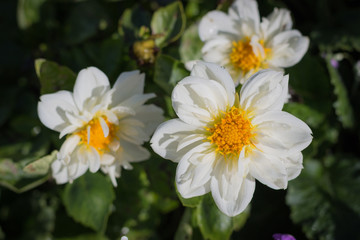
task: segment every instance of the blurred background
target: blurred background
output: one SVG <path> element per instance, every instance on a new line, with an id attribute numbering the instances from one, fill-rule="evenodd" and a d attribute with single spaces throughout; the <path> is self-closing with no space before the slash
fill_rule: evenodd
<path id="1" fill-rule="evenodd" d="M 84 175 L 72 184 L 57 185 L 51 177 L 49 167 L 64 139 L 58 139 L 58 134 L 44 127 L 37 118 L 37 104 L 40 95 L 64 89 L 71 90 L 77 73 L 83 68 L 93 66 L 101 68 L 113 83 L 121 72 L 139 69 L 146 74 L 146 92 L 155 92 L 158 96 L 153 102 L 163 108 L 167 118 L 175 117 L 170 101 L 170 94 L 174 84 L 188 74 L 183 63 L 199 56 L 202 44 L 197 35 L 197 23 L 204 14 L 215 9 L 226 11 L 232 0 L 202 0 L 174 1 L 170 0 L 146 1 L 110 0 L 106 1 L 54 0 L 0 0 L 0 239 L 118 239 L 125 234 L 130 239 L 272 239 L 273 233 L 288 233 L 299 239 L 360 239 L 360 131 L 359 127 L 360 115 L 360 0 L 258 0 L 260 16 L 268 16 L 275 7 L 290 9 L 293 20 L 293 26 L 310 39 L 310 48 L 300 63 L 286 70 L 290 77 L 291 101 L 284 108 L 304 121 L 313 129 L 314 141 L 304 152 L 304 169 L 298 178 L 290 182 L 287 190 L 276 191 L 258 183 L 250 208 L 236 219 L 224 217 L 215 209 L 211 197 L 184 203 L 176 194 L 174 183 L 176 165 L 153 154 L 149 161 L 135 164 L 132 171 L 123 171 L 117 188 L 113 188 L 108 178 L 101 173 Z M 159 42 L 154 34 L 159 15 L 163 20 L 170 16 L 174 17 L 171 36 Z"/>

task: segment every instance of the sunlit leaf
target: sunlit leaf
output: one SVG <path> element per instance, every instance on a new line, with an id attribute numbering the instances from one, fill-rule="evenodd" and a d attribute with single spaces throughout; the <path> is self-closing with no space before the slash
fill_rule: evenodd
<path id="1" fill-rule="evenodd" d="M 186 22 L 183 6 L 180 1 L 175 1 L 175 2 L 157 10 L 153 15 L 151 22 L 151 28 L 153 33 L 156 37 L 156 43 L 158 47 L 163 47 L 176 40 L 181 36 L 185 28 L 185 20 Z"/>
<path id="2" fill-rule="evenodd" d="M 42 175 L 48 173 L 51 163 L 56 159 L 58 151 L 56 150 L 54 150 L 51 154 L 43 157 L 33 162 L 32 162 L 24 167 L 23 171 L 30 174 L 38 175 Z"/>
<path id="3" fill-rule="evenodd" d="M 18 1 L 17 14 L 17 18 L 18 24 L 21 29 L 25 29 L 29 27 L 40 20 L 40 11 L 41 7 L 46 0 L 20 0 Z"/>
<path id="4" fill-rule="evenodd" d="M 98 173 L 87 173 L 74 181 L 72 184 L 67 184 L 63 194 L 63 202 L 69 215 L 79 222 L 97 231 L 104 230 L 110 213 L 110 207 L 115 197 L 113 186 L 105 177 Z"/>
<path id="5" fill-rule="evenodd" d="M 202 53 L 201 55 L 201 51 L 203 44 L 199 37 L 198 30 L 198 26 L 197 24 L 193 24 L 185 30 L 185 31 L 181 38 L 181 43 L 179 48 L 179 52 L 181 57 L 181 60 L 185 63 L 188 61 L 201 59 Z"/>
<path id="6" fill-rule="evenodd" d="M 333 105 L 335 109 L 335 111 L 340 121 L 345 128 L 352 128 L 354 125 L 354 121 L 353 110 L 350 103 L 347 90 L 339 73 L 337 69 L 332 66 L 330 62 L 331 60 L 331 56 L 327 56 L 326 59 L 328 69 L 330 77 L 331 82 L 334 88 L 334 92 L 337 98 L 337 99 Z"/>
<path id="7" fill-rule="evenodd" d="M 75 73 L 65 66 L 61 66 L 54 62 L 49 61 L 42 59 L 37 59 L 35 62 L 35 66 L 37 74 L 41 84 L 41 94 L 51 93 L 56 91 L 63 90 L 72 90 L 75 82 L 76 77 Z"/>

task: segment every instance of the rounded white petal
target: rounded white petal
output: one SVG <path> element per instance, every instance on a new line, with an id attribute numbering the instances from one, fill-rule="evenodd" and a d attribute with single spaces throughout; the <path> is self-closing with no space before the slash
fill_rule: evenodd
<path id="1" fill-rule="evenodd" d="M 211 39 L 215 37 L 219 34 L 225 33 L 236 34 L 237 32 L 236 28 L 235 23 L 226 13 L 219 11 L 212 11 L 208 13 L 201 19 L 201 20 L 199 24 L 199 36 L 202 41 L 205 41 Z"/>
<path id="2" fill-rule="evenodd" d="M 142 106 L 137 109 L 136 118 L 141 120 L 145 124 L 145 128 L 144 130 L 147 135 L 150 136 L 161 122 L 163 122 L 164 119 L 163 114 L 163 110 L 160 108 L 152 104 L 148 105 L 146 105 Z"/>
<path id="3" fill-rule="evenodd" d="M 176 180 L 177 188 L 182 197 L 189 198 L 199 196 L 208 193 L 210 190 L 210 181 L 214 163 L 216 159 L 216 154 L 213 152 L 207 154 L 203 152 L 208 150 L 210 143 L 203 143 L 193 148 L 189 151 L 181 158 L 177 167 L 176 174 Z"/>
<path id="4" fill-rule="evenodd" d="M 71 123 L 66 113 L 69 112 L 73 113 L 78 114 L 78 111 L 75 104 L 72 93 L 68 91 L 60 91 L 55 93 L 42 95 L 38 104 L 38 115 L 42 123 L 47 127 L 51 129 L 59 132 L 70 125 Z"/>
<path id="5" fill-rule="evenodd" d="M 51 167 L 52 169 L 52 175 L 55 180 L 57 184 L 63 184 L 68 182 L 69 180 L 66 167 L 63 164 L 61 160 L 57 159 L 52 163 Z"/>
<path id="6" fill-rule="evenodd" d="M 70 156 L 74 151 L 80 141 L 80 137 L 77 135 L 72 135 L 66 139 L 62 145 L 59 151 L 58 155 L 58 159 L 61 160 L 65 158 L 66 156 Z"/>
<path id="7" fill-rule="evenodd" d="M 309 38 L 302 36 L 300 32 L 295 30 L 288 31 L 282 32 L 274 36 L 272 40 L 268 44 L 272 50 L 271 59 L 269 59 L 269 64 L 279 67 L 289 67 L 294 65 L 299 62 L 306 52 L 309 46 Z"/>
<path id="8" fill-rule="evenodd" d="M 213 176 L 211 180 L 211 192 L 215 202 L 219 209 L 224 213 L 229 216 L 235 216 L 241 213 L 248 205 L 252 199 L 255 188 L 255 181 L 253 177 L 245 174 L 246 169 L 230 168 L 227 165 L 224 159 L 220 159 L 217 163 L 213 173 Z"/>
<path id="9" fill-rule="evenodd" d="M 77 106 L 82 112 L 86 106 L 86 102 L 90 100 L 93 97 L 98 98 L 102 96 L 109 88 L 109 81 L 106 75 L 101 71 L 95 67 L 90 67 L 80 71 L 77 77 L 74 87 L 74 99 Z"/>
<path id="10" fill-rule="evenodd" d="M 188 124 L 184 122 L 179 119 L 173 119 L 160 124 L 155 131 L 150 141 L 152 149 L 159 155 L 164 158 L 177 162 L 188 150 L 194 147 L 194 143 L 189 145 L 181 151 L 178 151 L 178 147 L 181 140 L 186 137 L 190 135 L 195 134 L 199 131 L 199 128 Z"/>
<path id="11" fill-rule="evenodd" d="M 275 35 L 283 31 L 291 30 L 292 26 L 292 20 L 290 14 L 290 12 L 286 9 L 279 9 L 275 8 L 273 12 L 266 18 L 263 18 L 260 26 L 262 31 L 263 39 L 266 39 L 264 40 L 270 39 Z"/>
<path id="12" fill-rule="evenodd" d="M 206 42 L 202 48 L 202 57 L 204 61 L 208 62 L 215 63 L 221 66 L 225 66 L 231 64 L 230 59 L 230 55 L 233 46 L 232 43 L 238 37 L 227 36 L 229 37 L 223 37 L 221 36 L 210 40 Z"/>
<path id="13" fill-rule="evenodd" d="M 150 155 L 149 151 L 145 148 L 136 144 L 131 143 L 126 141 L 120 141 L 120 153 L 123 154 L 123 157 L 125 161 L 130 162 L 138 162 L 146 160 L 150 157 Z M 122 158 L 121 156 L 120 159 Z"/>
<path id="14" fill-rule="evenodd" d="M 235 95 L 235 86 L 233 80 L 228 72 L 225 68 L 213 63 L 201 62 L 200 60 L 193 68 L 191 72 L 191 76 L 193 76 L 205 79 L 213 80 L 219 83 L 223 86 L 226 91 L 227 99 L 228 104 L 232 105 L 234 101 Z"/>
<path id="15" fill-rule="evenodd" d="M 140 71 L 136 70 L 134 71 L 128 72 L 124 72 L 120 74 L 113 87 L 114 92 L 112 96 L 112 102 L 113 100 L 112 106 L 115 106 L 119 104 L 125 100 L 135 95 L 143 94 L 145 75 L 144 73 L 140 74 Z"/>
<path id="16" fill-rule="evenodd" d="M 224 87 L 219 82 L 212 80 L 205 80 L 198 77 L 191 76 L 185 78 L 176 85 L 172 93 L 172 103 L 175 111 L 180 119 L 189 124 L 197 126 L 204 126 L 222 111 L 225 111 L 233 103 L 229 103 L 227 93 Z"/>
<path id="17" fill-rule="evenodd" d="M 273 70 L 261 70 L 255 74 L 250 77 L 245 83 L 242 88 L 240 92 L 240 103 L 241 107 L 245 110 L 253 111 L 274 110 L 281 110 L 283 106 L 288 94 L 288 75 L 284 76 L 282 72 L 277 71 Z"/>
<path id="18" fill-rule="evenodd" d="M 239 20 L 239 23 L 244 23 L 249 26 L 247 27 L 250 29 L 255 33 L 259 33 L 260 17 L 257 2 L 254 0 L 235 0 L 229 10 L 229 15 L 231 18 L 235 20 Z"/>
<path id="19" fill-rule="evenodd" d="M 295 178 L 300 175 L 302 168 L 303 170 L 303 156 L 301 152 L 298 152 L 286 157 L 284 160 L 285 165 L 288 177 L 288 180 L 291 180 Z"/>
<path id="20" fill-rule="evenodd" d="M 290 155 L 296 152 L 299 152 L 306 148 L 312 141 L 312 134 L 311 130 L 308 125 L 299 119 L 292 115 L 286 112 L 280 111 L 269 111 L 254 117 L 252 121 L 253 124 L 256 125 L 256 147 L 262 151 L 270 154 L 283 156 L 286 155 Z"/>
<path id="21" fill-rule="evenodd" d="M 256 149 L 253 149 L 250 156 L 251 160 L 249 166 L 249 171 L 250 175 L 251 175 L 262 183 L 274 189 L 286 189 L 288 181 L 286 168 L 284 162 L 280 157 L 267 154 L 260 151 Z"/>

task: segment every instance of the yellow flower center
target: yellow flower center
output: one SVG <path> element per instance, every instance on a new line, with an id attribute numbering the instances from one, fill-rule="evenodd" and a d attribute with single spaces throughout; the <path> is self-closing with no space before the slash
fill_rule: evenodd
<path id="1" fill-rule="evenodd" d="M 263 55 L 260 54 L 256 55 L 253 50 L 253 48 L 250 44 L 250 39 L 246 37 L 246 38 L 237 42 L 234 41 L 232 50 L 230 54 L 230 60 L 234 67 L 238 69 L 241 69 L 244 73 L 245 74 L 252 70 L 258 71 L 257 70 L 261 67 L 266 69 L 267 65 L 264 61 L 267 55 L 270 53 L 271 49 L 269 48 L 265 48 L 264 46 L 264 42 L 263 40 L 259 41 L 259 44 L 263 47 L 264 51 Z"/>
<path id="2" fill-rule="evenodd" d="M 103 153 L 103 152 L 108 150 L 109 149 L 109 145 L 116 137 L 116 132 L 117 126 L 109 122 L 105 116 L 101 116 L 103 117 L 98 117 L 93 119 L 90 121 L 78 132 L 76 134 L 80 136 L 81 140 L 80 139 L 80 144 L 86 144 L 86 145 L 94 147 L 99 153 Z M 101 121 L 103 121 L 103 124 L 106 124 L 109 130 L 107 136 L 105 136 L 103 128 L 101 125 Z"/>
<path id="3" fill-rule="evenodd" d="M 236 107 L 232 107 L 228 112 L 224 112 L 219 119 L 214 121 L 213 127 L 209 128 L 206 128 L 211 134 L 207 139 L 217 147 L 216 151 L 223 155 L 231 155 L 238 156 L 242 150 L 244 146 L 252 145 L 251 140 L 255 135 L 254 130 L 253 132 L 254 127 L 248 117 L 245 111 L 241 109 Z"/>

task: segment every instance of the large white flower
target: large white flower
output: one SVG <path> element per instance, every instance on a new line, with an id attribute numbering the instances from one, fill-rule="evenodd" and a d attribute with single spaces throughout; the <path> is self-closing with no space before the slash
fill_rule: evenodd
<path id="1" fill-rule="evenodd" d="M 224 68 L 212 63 L 198 62 L 191 71 L 191 75 L 180 81 L 173 90 L 172 97 L 173 107 L 179 118 L 170 120 L 163 123 L 157 128 L 151 140 L 151 145 L 155 152 L 163 157 L 178 163 L 176 174 L 176 182 L 178 190 L 184 198 L 189 198 L 202 195 L 211 192 L 215 202 L 221 211 L 230 216 L 239 215 L 246 207 L 252 198 L 255 187 L 255 179 L 274 189 L 285 189 L 289 180 L 298 176 L 302 168 L 302 150 L 309 145 L 312 140 L 311 130 L 305 123 L 292 115 L 282 110 L 288 91 L 288 77 L 277 71 L 271 70 L 262 70 L 251 77 L 243 86 L 239 95 L 235 93 L 235 87 L 232 78 Z"/>
<path id="2" fill-rule="evenodd" d="M 205 43 L 202 49 L 203 59 L 208 62 L 216 63 L 227 68 L 236 84 L 241 83 L 242 85 L 248 77 L 259 70 L 268 68 L 279 69 L 292 66 L 301 60 L 308 48 L 309 38 L 302 36 L 298 30 L 292 30 L 292 22 L 289 11 L 284 9 L 276 9 L 266 18 L 262 18 L 261 23 L 257 3 L 255 0 L 236 0 L 229 9 L 228 14 L 220 11 L 211 11 L 203 17 L 199 25 L 199 35 L 201 40 Z"/>
<path id="3" fill-rule="evenodd" d="M 50 94 L 42 95 L 38 104 L 38 114 L 42 123 L 50 129 L 60 132 L 60 138 L 68 135 L 52 165 L 53 176 L 58 184 L 70 182 L 82 175 L 88 170 L 95 172 L 100 169 L 109 175 L 114 186 L 117 186 L 116 177 L 120 176 L 121 167 L 132 169 L 130 163 L 145 160 L 150 156 L 149 152 L 141 146 L 150 136 L 156 127 L 163 119 L 161 109 L 153 105 L 143 105 L 147 100 L 154 97 L 153 93 L 143 94 L 145 76 L 138 71 L 124 72 L 119 76 L 112 89 L 110 88 L 109 81 L 105 74 L 95 67 L 90 67 L 80 71 L 76 80 L 73 93 L 68 91 L 61 91 Z"/>

